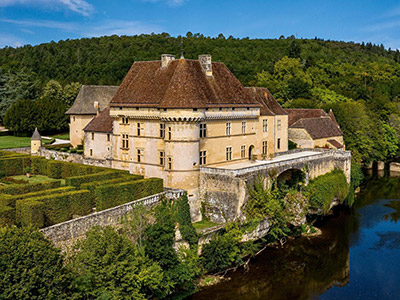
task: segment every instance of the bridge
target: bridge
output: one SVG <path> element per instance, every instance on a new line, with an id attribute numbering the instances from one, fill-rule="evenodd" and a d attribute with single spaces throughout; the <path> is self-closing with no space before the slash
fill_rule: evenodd
<path id="1" fill-rule="evenodd" d="M 205 214 L 212 222 L 221 223 L 237 219 L 241 214 L 241 209 L 248 197 L 248 184 L 255 181 L 257 177 L 261 175 L 265 180 L 266 186 L 272 177 L 278 178 L 290 176 L 293 171 L 301 171 L 305 176 L 305 185 L 314 178 L 327 173 L 335 169 L 339 169 L 343 171 L 348 182 L 350 182 L 351 158 L 351 152 L 349 151 L 326 149 L 297 149 L 281 153 L 278 153 L 271 159 L 241 162 L 233 162 L 214 166 L 202 167 L 200 171 L 200 198 L 203 204 Z"/>

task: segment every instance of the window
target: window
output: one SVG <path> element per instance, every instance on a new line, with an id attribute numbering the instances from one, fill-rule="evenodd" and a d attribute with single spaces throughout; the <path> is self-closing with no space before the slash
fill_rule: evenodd
<path id="1" fill-rule="evenodd" d="M 200 165 L 205 165 L 206 163 L 206 151 L 200 151 Z"/>
<path id="2" fill-rule="evenodd" d="M 226 135 L 230 135 L 231 133 L 231 123 L 229 122 L 227 123 L 226 124 Z"/>
<path id="3" fill-rule="evenodd" d="M 94 133 L 92 131 L 91 135 L 91 139 L 94 140 Z"/>
<path id="4" fill-rule="evenodd" d="M 160 124 L 160 138 L 164 138 L 165 136 L 165 124 Z"/>
<path id="5" fill-rule="evenodd" d="M 137 136 L 140 136 L 141 134 L 141 123 L 137 123 Z"/>
<path id="6" fill-rule="evenodd" d="M 246 122 L 243 121 L 242 124 L 242 134 L 245 134 L 246 132 Z"/>
<path id="7" fill-rule="evenodd" d="M 124 149 L 128 149 L 129 147 L 129 138 L 128 134 L 122 134 L 122 148 Z"/>
<path id="8" fill-rule="evenodd" d="M 170 127 L 168 127 L 168 139 L 171 140 L 172 138 L 172 128 Z"/>
<path id="9" fill-rule="evenodd" d="M 277 140 L 277 149 L 280 149 L 280 146 L 281 142 L 280 144 L 281 140 L 279 137 Z"/>
<path id="10" fill-rule="evenodd" d="M 107 134 L 107 140 L 109 143 L 110 139 L 110 134 Z"/>
<path id="11" fill-rule="evenodd" d="M 129 124 L 129 120 L 128 117 L 122 117 L 122 124 Z"/>
<path id="12" fill-rule="evenodd" d="M 143 160 L 144 150 L 142 149 L 137 149 L 137 162 L 142 162 Z"/>
<path id="13" fill-rule="evenodd" d="M 90 149 L 90 156 L 93 156 L 93 151 L 94 150 Z"/>
<path id="14" fill-rule="evenodd" d="M 73 122 L 75 122 L 76 118 L 75 120 L 75 116 L 73 116 Z"/>
<path id="15" fill-rule="evenodd" d="M 206 124 L 200 124 L 200 138 L 205 138 L 206 136 Z"/>
<path id="16" fill-rule="evenodd" d="M 265 155 L 267 154 L 267 141 L 263 141 L 262 144 L 262 154 Z"/>
<path id="17" fill-rule="evenodd" d="M 246 147 L 247 146 L 243 145 L 241 147 L 241 158 L 245 158 L 246 156 Z"/>
<path id="18" fill-rule="evenodd" d="M 226 150 L 226 159 L 227 161 L 232 160 L 232 147 L 227 147 Z"/>
<path id="19" fill-rule="evenodd" d="M 165 153 L 164 151 L 160 151 L 159 153 L 160 165 L 163 166 L 165 165 Z"/>
<path id="20" fill-rule="evenodd" d="M 281 130 L 281 120 L 278 120 L 277 123 L 277 130 Z"/>
<path id="21" fill-rule="evenodd" d="M 268 128 L 268 123 L 266 119 L 264 119 L 263 122 L 263 132 L 267 132 Z"/>
<path id="22" fill-rule="evenodd" d="M 168 169 L 171 170 L 172 168 L 172 157 L 168 157 Z"/>

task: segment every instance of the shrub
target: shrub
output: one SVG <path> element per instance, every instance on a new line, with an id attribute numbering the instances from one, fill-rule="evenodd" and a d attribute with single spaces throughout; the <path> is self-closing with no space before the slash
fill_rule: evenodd
<path id="1" fill-rule="evenodd" d="M 81 176 L 101 172 L 105 170 L 110 170 L 110 169 L 79 164 L 68 162 L 50 160 L 46 160 L 47 166 L 46 173 L 43 173 L 43 175 L 47 175 L 49 177 L 58 179 L 70 177 L 75 176 Z M 120 172 L 119 170 L 115 172 Z"/>
<path id="2" fill-rule="evenodd" d="M 16 156 L 0 157 L 0 168 L 5 174 L 7 176 L 22 175 L 25 167 L 29 166 L 30 164 L 30 157 L 26 155 L 18 155 Z"/>
<path id="3" fill-rule="evenodd" d="M 15 207 L 16 214 L 15 218 L 18 225 L 25 226 L 32 226 L 36 228 L 42 228 L 44 225 L 44 203 L 39 201 L 31 200 L 17 200 L 16 203 L 16 209 Z"/>
<path id="4" fill-rule="evenodd" d="M 15 224 L 15 209 L 9 206 L 3 206 L 0 202 L 0 227 L 9 226 Z"/>
<path id="5" fill-rule="evenodd" d="M 16 184 L 4 186 L 0 187 L 0 194 L 4 193 L 5 194 L 16 195 L 20 194 L 24 194 L 37 191 L 50 189 L 59 188 L 61 185 L 61 180 L 54 180 L 50 181 L 44 182 L 30 184 L 22 185 Z"/>
<path id="6" fill-rule="evenodd" d="M 29 193 L 24 194 L 10 195 L 4 194 L 0 194 L 0 205 L 2 204 L 14 207 L 17 200 L 21 200 L 31 198 L 42 196 L 46 196 L 63 193 L 75 190 L 75 188 L 71 186 L 66 186 L 68 187 L 64 187 L 52 189 L 47 189 Z"/>
<path id="7" fill-rule="evenodd" d="M 31 160 L 31 164 L 32 172 L 35 174 L 39 174 L 46 175 L 46 177 L 48 173 L 47 170 L 47 164 L 48 160 L 46 158 L 42 157 L 32 157 Z"/>
<path id="8" fill-rule="evenodd" d="M 117 184 L 111 184 L 100 186 L 95 190 L 95 195 L 96 207 L 97 211 L 103 210 L 109 208 L 133 201 L 144 197 L 159 193 L 163 191 L 163 180 L 158 178 L 150 178 L 148 179 L 138 180 L 130 182 L 125 182 Z"/>
<path id="9" fill-rule="evenodd" d="M 177 214 L 177 218 L 179 225 L 179 229 L 184 240 L 188 241 L 191 247 L 197 246 L 198 238 L 198 236 L 196 230 L 193 226 L 191 221 L 190 208 L 188 201 L 187 195 L 186 193 L 176 201 L 178 213 Z"/>
<path id="10" fill-rule="evenodd" d="M 82 184 L 91 182 L 95 182 L 112 179 L 116 178 L 122 175 L 120 171 L 114 171 L 110 170 L 112 171 L 103 172 L 81 176 L 69 177 L 65 179 L 66 183 L 66 185 L 76 186 L 78 187 Z"/>
<path id="11" fill-rule="evenodd" d="M 83 154 L 84 152 L 84 150 L 77 150 L 77 152 L 75 153 L 79 154 Z"/>
<path id="12" fill-rule="evenodd" d="M 310 207 L 314 209 L 322 209 L 323 213 L 327 213 L 333 200 L 336 199 L 341 203 L 343 203 L 347 196 L 349 191 L 349 185 L 344 174 L 341 170 L 336 169 L 329 173 L 320 176 L 311 181 L 304 191 L 305 196 L 308 198 Z"/>

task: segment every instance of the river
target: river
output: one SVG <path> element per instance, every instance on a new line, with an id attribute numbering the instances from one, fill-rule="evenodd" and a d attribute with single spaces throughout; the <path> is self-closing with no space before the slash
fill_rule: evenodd
<path id="1" fill-rule="evenodd" d="M 241 268 L 236 271 L 227 274 L 228 280 L 202 290 L 190 298 L 194 300 L 210 300 L 227 299 L 231 300 L 276 299 L 321 299 L 325 300 L 338 299 L 400 299 L 400 178 L 383 177 L 385 178 L 369 178 L 357 197 L 357 201 L 353 208 L 349 209 L 343 207 L 336 210 L 333 216 L 327 217 L 319 226 L 322 231 L 322 235 L 315 237 L 303 237 L 291 240 L 280 249 L 269 248 L 250 261 L 250 268 L 247 272 Z"/>

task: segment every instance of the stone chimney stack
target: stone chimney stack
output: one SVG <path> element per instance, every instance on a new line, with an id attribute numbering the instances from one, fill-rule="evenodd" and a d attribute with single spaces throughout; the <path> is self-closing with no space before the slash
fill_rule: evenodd
<path id="1" fill-rule="evenodd" d="M 161 67 L 163 68 L 168 66 L 171 61 L 175 60 L 175 56 L 174 56 L 170 54 L 162 54 L 161 57 L 161 64 L 162 62 Z"/>
<path id="2" fill-rule="evenodd" d="M 205 55 L 199 55 L 198 59 L 202 68 L 202 69 L 206 74 L 208 76 L 213 76 L 212 69 L 212 56 L 208 54 L 203 54 Z"/>
<path id="3" fill-rule="evenodd" d="M 99 102 L 98 101 L 94 101 L 94 105 L 93 103 L 94 107 L 95 111 L 96 109 L 96 114 L 98 115 L 100 111 L 99 104 Z"/>

